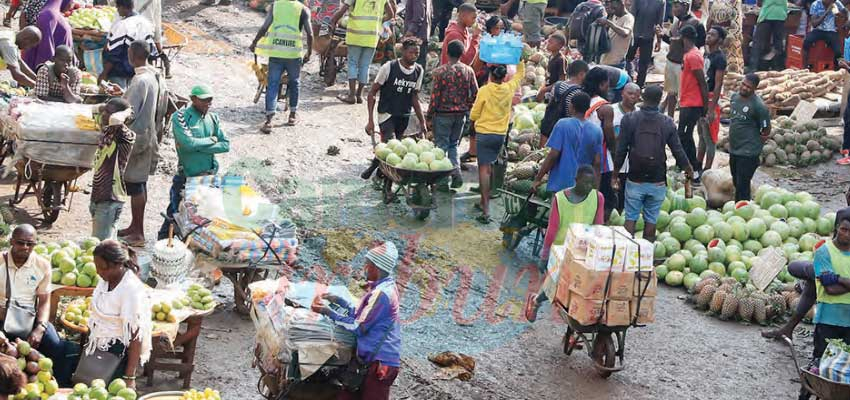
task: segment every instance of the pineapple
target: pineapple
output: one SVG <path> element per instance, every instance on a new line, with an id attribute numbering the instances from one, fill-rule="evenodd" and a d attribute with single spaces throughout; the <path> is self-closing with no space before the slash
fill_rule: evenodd
<path id="1" fill-rule="evenodd" d="M 793 300 L 800 296 L 794 291 L 784 291 L 782 294 L 786 302 L 787 307 L 791 308 L 791 304 Z"/>
<path id="2" fill-rule="evenodd" d="M 783 315 L 787 311 L 785 297 L 780 294 L 774 294 L 770 296 L 770 303 L 777 316 L 778 315 Z"/>
<path id="3" fill-rule="evenodd" d="M 716 287 L 720 279 L 715 275 L 710 275 L 705 278 L 701 280 L 694 286 L 693 291 L 695 293 L 701 293 L 702 289 L 707 285 L 714 284 Z"/>
<path id="4" fill-rule="evenodd" d="M 741 293 L 741 290 L 737 289 L 731 293 L 727 294 L 724 299 L 721 309 L 720 315 L 720 319 L 725 320 L 734 317 L 737 311 L 739 303 L 739 297 Z"/>
<path id="5" fill-rule="evenodd" d="M 800 297 L 799 296 L 794 298 L 789 302 L 789 309 L 793 310 L 792 311 L 792 312 L 796 312 L 798 305 L 800 301 Z"/>
<path id="6" fill-rule="evenodd" d="M 701 309 L 706 309 L 711 301 L 713 296 L 717 289 L 717 284 L 709 284 L 702 287 L 702 288 L 698 293 L 695 300 L 697 306 Z"/>
<path id="7" fill-rule="evenodd" d="M 523 180 L 530 179 L 534 178 L 537 169 L 535 163 L 520 163 L 512 172 L 512 177 L 518 180 Z"/>
<path id="8" fill-rule="evenodd" d="M 523 143 L 518 147 L 517 152 L 517 156 L 520 158 L 524 159 L 530 155 L 532 151 L 532 150 L 531 146 L 527 143 Z"/>
<path id="9" fill-rule="evenodd" d="M 718 290 L 713 294 L 709 309 L 713 313 L 720 313 L 726 297 L 729 293 L 725 291 Z"/>
<path id="10" fill-rule="evenodd" d="M 720 279 L 722 285 L 723 284 L 727 284 L 731 286 L 739 282 L 735 278 L 729 277 L 725 277 Z"/>
<path id="11" fill-rule="evenodd" d="M 754 311 L 755 302 L 753 298 L 748 295 L 739 300 L 739 315 L 740 319 L 747 322 L 751 322 Z"/>
<path id="12" fill-rule="evenodd" d="M 762 298 L 754 295 L 753 297 L 754 301 L 754 306 L 753 319 L 758 323 L 762 325 L 766 324 L 767 320 L 766 309 L 766 304 Z"/>
<path id="13" fill-rule="evenodd" d="M 723 283 L 718 287 L 717 291 L 721 291 L 724 292 L 729 293 L 732 291 L 733 287 L 732 285 L 727 283 Z"/>

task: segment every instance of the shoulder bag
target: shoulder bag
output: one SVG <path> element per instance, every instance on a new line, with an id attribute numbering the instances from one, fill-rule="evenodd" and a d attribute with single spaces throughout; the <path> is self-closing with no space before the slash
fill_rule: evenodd
<path id="1" fill-rule="evenodd" d="M 12 289 L 10 272 L 9 267 L 9 257 L 7 251 L 4 255 L 6 266 L 6 281 L 5 285 L 6 293 L 6 301 L 5 306 L 6 314 L 3 323 L 3 331 L 8 335 L 23 339 L 27 339 L 32 331 L 35 322 L 36 314 L 34 306 L 26 306 L 12 300 Z"/>
<path id="2" fill-rule="evenodd" d="M 370 354 L 366 360 L 362 360 L 357 356 L 356 351 L 345 370 L 340 375 L 339 379 L 344 389 L 350 392 L 357 392 L 363 384 L 368 373 L 368 365 L 378 353 L 385 342 L 390 332 L 394 328 L 391 323 L 388 329 L 387 329 L 375 350 Z"/>

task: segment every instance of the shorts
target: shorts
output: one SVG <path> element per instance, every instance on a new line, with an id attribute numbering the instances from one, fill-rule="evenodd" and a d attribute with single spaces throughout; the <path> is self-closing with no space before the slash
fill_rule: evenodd
<path id="1" fill-rule="evenodd" d="M 637 183 L 627 179 L 625 193 L 625 215 L 627 221 L 637 221 L 642 211 L 645 223 L 651 224 L 655 224 L 662 204 L 666 196 L 667 188 L 664 183 Z"/>
<path id="2" fill-rule="evenodd" d="M 523 33 L 526 42 L 534 43 L 538 43 L 542 41 L 543 37 L 541 33 L 542 25 L 544 18 L 546 3 L 526 3 L 522 9 L 521 15 L 523 27 Z"/>
<path id="3" fill-rule="evenodd" d="M 143 194 L 146 192 L 146 182 L 137 183 L 125 182 L 126 189 L 127 195 L 131 196 L 135 196 Z"/>
<path id="4" fill-rule="evenodd" d="M 116 239 L 116 225 L 122 211 L 124 203 L 115 201 L 105 201 L 96 203 L 92 202 L 89 208 L 92 219 L 92 236 L 101 240 L 112 239 Z"/>
<path id="5" fill-rule="evenodd" d="M 494 163 L 498 157 L 500 151 L 505 141 L 505 134 L 482 133 L 478 132 L 476 138 L 476 146 L 477 151 L 478 165 L 490 165 Z"/>
<path id="6" fill-rule="evenodd" d="M 664 73 L 664 81 L 663 88 L 665 93 L 670 94 L 677 95 L 680 90 L 680 82 L 682 71 L 682 64 L 678 64 L 667 60 Z"/>
<path id="7" fill-rule="evenodd" d="M 409 122 L 409 116 L 390 116 L 389 118 L 379 124 L 379 128 L 382 142 L 388 142 L 389 140 L 394 138 L 400 140 L 404 137 L 404 134 L 407 129 Z"/>

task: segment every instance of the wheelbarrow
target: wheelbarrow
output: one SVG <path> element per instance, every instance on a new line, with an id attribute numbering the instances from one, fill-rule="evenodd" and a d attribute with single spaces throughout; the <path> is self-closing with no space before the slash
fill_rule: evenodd
<path id="1" fill-rule="evenodd" d="M 382 197 L 384 203 L 388 204 L 394 201 L 400 191 L 404 192 L 407 204 L 414 212 L 417 219 L 422 220 L 427 219 L 431 211 L 437 208 L 433 194 L 435 185 L 438 181 L 451 175 L 454 170 L 436 171 L 420 171 L 397 168 L 381 160 L 379 167 L 383 177 Z M 396 189 L 392 190 L 395 183 Z"/>
<path id="2" fill-rule="evenodd" d="M 91 169 L 87 168 L 45 164 L 24 158 L 16 162 L 17 176 L 14 197 L 8 201 L 13 206 L 21 203 L 28 194 L 34 194 L 42 211 L 45 224 L 49 225 L 57 221 L 60 211 L 65 210 L 69 212 L 73 194 L 77 189 L 76 180 Z M 21 188 L 25 182 L 26 186 L 22 194 Z"/>
<path id="3" fill-rule="evenodd" d="M 783 337 L 784 341 L 790 348 L 794 365 L 799 375 L 803 391 L 805 391 L 819 399 L 824 400 L 845 400 L 850 399 L 850 384 L 842 383 L 833 381 L 812 372 L 805 368 L 801 368 L 797 360 L 797 355 L 792 340 L 787 337 Z"/>

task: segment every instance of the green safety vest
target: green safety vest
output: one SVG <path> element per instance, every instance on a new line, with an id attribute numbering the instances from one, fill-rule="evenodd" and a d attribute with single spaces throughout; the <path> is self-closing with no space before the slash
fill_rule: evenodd
<path id="1" fill-rule="evenodd" d="M 566 235 L 570 225 L 574 223 L 589 224 L 593 224 L 597 213 L 598 205 L 598 197 L 596 189 L 592 189 L 584 200 L 577 204 L 570 202 L 563 191 L 556 192 L 556 195 L 559 217 L 560 218 L 559 227 L 554 240 L 553 245 L 564 245 Z"/>
<path id="2" fill-rule="evenodd" d="M 842 253 L 831 240 L 824 244 L 827 248 L 830 256 L 831 265 L 834 273 L 842 277 L 850 277 L 850 258 Z M 817 294 L 817 302 L 821 303 L 838 304 L 850 304 L 850 293 L 846 293 L 841 295 L 829 295 L 821 283 L 819 279 L 815 279 Z"/>
<path id="3" fill-rule="evenodd" d="M 356 0 L 353 8 L 350 12 L 347 26 L 346 41 L 346 45 L 353 45 L 368 48 L 376 48 L 382 27 L 382 22 L 386 0 Z"/>
<path id="4" fill-rule="evenodd" d="M 301 2 L 294 0 L 278 0 L 273 5 L 273 21 L 267 33 L 256 46 L 256 54 L 272 58 L 293 59 L 301 58 L 303 46 L 299 23 L 304 6 Z"/>

